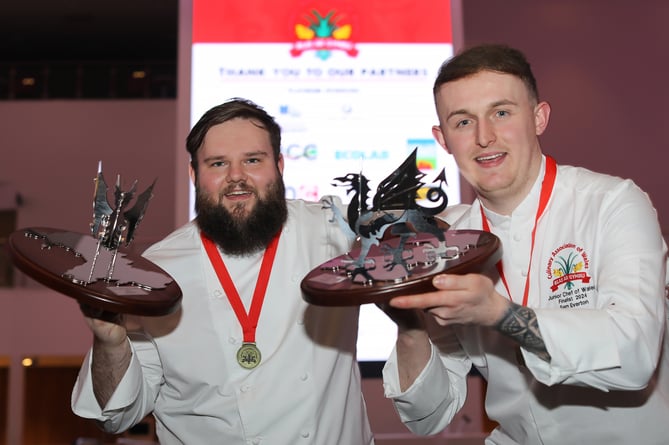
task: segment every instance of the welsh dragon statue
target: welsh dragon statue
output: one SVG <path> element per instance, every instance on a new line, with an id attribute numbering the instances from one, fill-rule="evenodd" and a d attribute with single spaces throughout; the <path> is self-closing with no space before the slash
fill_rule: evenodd
<path id="1" fill-rule="evenodd" d="M 333 211 L 333 221 L 337 221 L 349 236 L 360 241 L 360 253 L 354 260 L 349 270 L 352 276 L 362 275 L 368 281 L 373 281 L 367 271 L 372 265 L 368 264 L 367 257 L 373 245 L 379 246 L 388 235 L 399 237 L 399 243 L 395 245 L 386 244 L 380 245 L 391 259 L 384 267 L 390 269 L 400 266 L 409 271 L 403 254 L 407 240 L 418 233 L 427 233 L 433 235 L 439 242 L 435 254 L 446 250 L 444 229 L 439 227 L 435 216 L 446 208 L 448 200 L 444 187 L 446 183 L 445 170 L 441 171 L 431 183 L 427 183 L 422 180 L 427 175 L 419 170 L 416 163 L 418 149 L 414 149 L 404 162 L 390 175 L 380 182 L 369 206 L 371 188 L 368 179 L 361 173 L 350 173 L 345 176 L 335 178 L 334 186 L 347 186 L 347 194 L 353 194 L 348 206 L 346 217 L 334 204 L 331 198 L 323 198 L 323 206 Z M 419 201 L 429 203 L 429 205 L 421 205 Z"/>

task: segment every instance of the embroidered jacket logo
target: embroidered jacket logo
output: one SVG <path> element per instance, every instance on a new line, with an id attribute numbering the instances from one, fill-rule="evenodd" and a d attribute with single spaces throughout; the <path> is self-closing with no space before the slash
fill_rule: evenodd
<path id="1" fill-rule="evenodd" d="M 352 28 L 351 24 L 342 24 L 340 17 L 336 16 L 335 11 L 331 11 L 323 16 L 316 10 L 312 10 L 311 14 L 305 17 L 306 23 L 297 23 L 294 28 L 297 39 L 294 43 L 290 52 L 293 57 L 297 57 L 306 51 L 315 51 L 318 58 L 326 60 L 331 56 L 331 52 L 335 50 L 340 50 L 345 52 L 352 57 L 356 57 L 358 52 L 353 42 L 349 40 L 352 32 Z"/>
<path id="2" fill-rule="evenodd" d="M 563 284 L 566 290 L 572 289 L 575 285 L 575 281 L 580 281 L 584 284 L 589 283 L 591 278 L 587 272 L 589 268 L 589 261 L 588 256 L 583 248 L 572 243 L 566 243 L 556 249 L 552 252 L 546 268 L 547 278 L 552 281 L 551 286 L 551 291 L 555 292 Z"/>

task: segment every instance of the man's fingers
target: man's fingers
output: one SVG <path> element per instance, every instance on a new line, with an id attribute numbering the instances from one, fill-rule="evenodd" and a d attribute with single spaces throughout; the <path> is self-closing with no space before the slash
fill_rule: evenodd
<path id="1" fill-rule="evenodd" d="M 390 300 L 389 305 L 392 307 L 399 309 L 428 309 L 437 306 L 440 296 L 438 293 L 427 293 L 423 294 L 396 297 Z"/>
<path id="2" fill-rule="evenodd" d="M 118 313 L 105 310 L 88 305 L 80 303 L 80 309 L 85 316 L 92 319 L 96 319 L 120 325 L 123 325 L 124 319 L 123 314 Z"/>

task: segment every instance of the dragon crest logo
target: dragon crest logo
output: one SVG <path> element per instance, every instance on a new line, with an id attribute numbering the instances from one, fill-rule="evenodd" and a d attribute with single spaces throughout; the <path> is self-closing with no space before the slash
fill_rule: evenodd
<path id="1" fill-rule="evenodd" d="M 297 40 L 294 43 L 290 52 L 293 57 L 297 57 L 306 51 L 315 51 L 316 56 L 322 60 L 326 60 L 331 57 L 332 51 L 338 50 L 346 52 L 350 57 L 356 57 L 358 53 L 354 43 L 350 39 L 352 32 L 352 25 L 347 23 L 342 23 L 342 18 L 334 11 L 330 11 L 324 16 L 320 14 L 318 10 L 313 10 L 305 18 L 305 22 L 296 24 L 294 28 Z"/>
<path id="2" fill-rule="evenodd" d="M 583 248 L 572 243 L 566 243 L 553 251 L 547 265 L 546 270 L 547 277 L 551 282 L 551 289 L 554 293 L 560 286 L 564 285 L 566 290 L 571 290 L 575 285 L 574 281 L 580 281 L 584 284 L 589 283 L 591 278 L 587 273 L 589 266 L 589 259 L 587 254 Z"/>

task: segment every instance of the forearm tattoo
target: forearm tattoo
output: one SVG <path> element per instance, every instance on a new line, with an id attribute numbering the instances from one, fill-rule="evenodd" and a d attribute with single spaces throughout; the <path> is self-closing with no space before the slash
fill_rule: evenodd
<path id="1" fill-rule="evenodd" d="M 513 303 L 511 303 L 507 311 L 495 327 L 500 332 L 510 337 L 515 340 L 524 348 L 548 362 L 551 358 L 547 350 L 539 329 L 536 314 L 532 309 Z"/>

